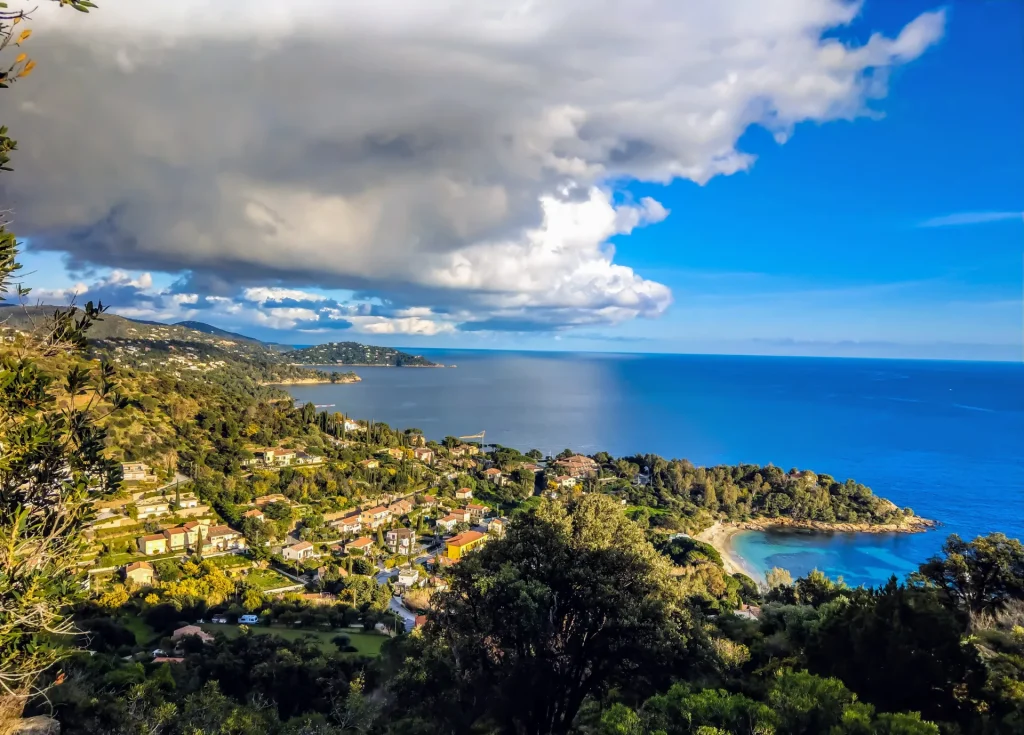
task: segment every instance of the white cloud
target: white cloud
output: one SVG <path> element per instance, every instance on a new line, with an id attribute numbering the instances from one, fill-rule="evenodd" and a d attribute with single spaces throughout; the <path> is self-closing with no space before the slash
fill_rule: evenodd
<path id="1" fill-rule="evenodd" d="M 943 11 L 912 18 L 894 39 L 875 34 L 862 44 L 840 42 L 829 31 L 852 22 L 860 3 L 841 0 L 719 0 L 715 2 L 572 0 L 540 2 L 419 0 L 273 0 L 110 0 L 88 18 L 40 7 L 34 82 L 11 90 L 33 111 L 12 113 L 11 127 L 18 131 L 19 223 L 43 247 L 66 250 L 80 262 L 201 275 L 243 291 L 250 303 L 326 301 L 300 287 L 369 291 L 400 309 L 428 308 L 514 323 L 559 326 L 658 316 L 672 302 L 670 290 L 616 261 L 606 239 L 667 215 L 654 199 L 619 206 L 611 182 L 687 179 L 700 183 L 752 167 L 754 158 L 736 146 L 746 128 L 759 124 L 785 142 L 798 124 L 872 115 L 870 103 L 886 94 L 887 71 L 920 55 L 943 34 Z M 80 142 L 80 129 L 89 129 L 89 146 Z"/>
<path id="2" fill-rule="evenodd" d="M 1024 212 L 991 211 L 983 212 L 963 212 L 932 218 L 921 222 L 917 227 L 928 228 L 972 225 L 1015 220 L 1019 222 L 1024 222 Z"/>
<path id="3" fill-rule="evenodd" d="M 437 334 L 453 332 L 456 326 L 452 323 L 436 321 L 419 317 L 390 318 L 378 317 L 353 317 L 351 321 L 353 322 L 355 331 L 363 333 L 376 335 L 385 334 L 400 334 L 432 336 Z"/>
<path id="4" fill-rule="evenodd" d="M 268 301 L 280 301 L 287 300 L 303 302 L 315 302 L 328 300 L 325 296 L 311 293 L 296 289 L 257 287 L 251 287 L 244 290 L 243 295 L 246 300 L 262 304 Z"/>

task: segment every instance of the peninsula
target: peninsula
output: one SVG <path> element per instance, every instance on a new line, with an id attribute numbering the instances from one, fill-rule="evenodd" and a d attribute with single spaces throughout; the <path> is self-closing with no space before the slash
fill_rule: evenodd
<path id="1" fill-rule="evenodd" d="M 349 341 L 326 343 L 287 352 L 287 358 L 290 363 L 297 365 L 342 365 L 358 367 L 444 367 L 421 356 L 408 353 L 387 347 L 369 345 Z"/>

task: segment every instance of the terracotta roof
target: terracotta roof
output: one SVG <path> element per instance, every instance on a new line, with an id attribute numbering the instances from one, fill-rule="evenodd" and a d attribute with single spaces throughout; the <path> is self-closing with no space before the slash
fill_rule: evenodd
<path id="1" fill-rule="evenodd" d="M 252 509 L 243 513 L 243 517 L 250 517 L 263 516 L 263 512 L 258 509 Z"/>
<path id="2" fill-rule="evenodd" d="M 301 541 L 291 546 L 287 548 L 297 551 L 302 551 L 313 548 L 313 544 L 308 541 Z"/>
<path id="3" fill-rule="evenodd" d="M 126 572 L 130 572 L 142 569 L 153 571 L 153 566 L 147 562 L 143 561 L 139 561 L 130 564 L 126 566 Z"/>
<path id="4" fill-rule="evenodd" d="M 463 546 L 485 537 L 483 533 L 475 531 L 466 531 L 447 540 L 447 545 L 458 546 Z"/>
<path id="5" fill-rule="evenodd" d="M 238 532 L 225 525 L 218 525 L 210 528 L 208 532 L 208 538 L 219 536 L 238 535 Z"/>
<path id="6" fill-rule="evenodd" d="M 373 542 L 370 538 L 366 537 L 361 537 L 348 543 L 347 547 L 361 548 L 372 544 Z"/>
<path id="7" fill-rule="evenodd" d="M 152 535 L 143 536 L 142 538 L 143 544 L 150 541 L 163 540 L 167 540 L 163 534 L 154 534 Z"/>

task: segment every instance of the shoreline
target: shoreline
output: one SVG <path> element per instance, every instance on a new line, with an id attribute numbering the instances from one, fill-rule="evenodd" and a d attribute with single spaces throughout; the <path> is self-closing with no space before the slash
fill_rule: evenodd
<path id="1" fill-rule="evenodd" d="M 288 363 L 294 367 L 310 368 L 323 367 L 329 367 L 333 368 L 344 367 L 375 368 L 411 368 L 430 369 L 456 367 L 439 364 L 425 365 L 403 365 L 377 364 L 347 363 Z"/>
<path id="2" fill-rule="evenodd" d="M 274 381 L 261 382 L 260 385 L 266 386 L 289 385 L 322 384 L 350 384 L 362 381 L 358 375 L 353 377 L 335 380 L 316 378 L 297 378 Z"/>
<path id="3" fill-rule="evenodd" d="M 770 519 L 757 519 L 739 522 L 717 521 L 711 526 L 694 536 L 697 540 L 707 543 L 716 549 L 722 557 L 724 566 L 728 574 L 743 573 L 761 584 L 764 580 L 764 573 L 757 569 L 746 559 L 736 552 L 733 543 L 734 536 L 748 531 L 791 530 L 805 530 L 817 533 L 866 533 L 881 534 L 904 533 L 920 533 L 936 528 L 938 524 L 934 521 L 914 516 L 904 524 L 884 524 L 844 523 L 828 524 L 815 521 L 797 520 L 784 518 Z"/>
<path id="4" fill-rule="evenodd" d="M 716 521 L 712 526 L 697 534 L 694 538 L 710 545 L 718 551 L 722 558 L 724 567 L 727 573 L 731 575 L 739 573 L 746 575 L 759 584 L 763 582 L 764 575 L 753 567 L 747 560 L 735 552 L 732 539 L 735 535 L 752 529 L 743 528 L 740 524 L 724 523 Z"/>

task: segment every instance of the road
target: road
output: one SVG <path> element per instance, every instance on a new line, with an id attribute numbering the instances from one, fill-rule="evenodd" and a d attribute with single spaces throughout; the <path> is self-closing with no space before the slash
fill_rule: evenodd
<path id="1" fill-rule="evenodd" d="M 389 605 L 389 609 L 396 614 L 401 617 L 405 625 L 406 632 L 411 632 L 415 626 L 415 621 L 416 617 L 414 613 L 404 606 L 400 598 L 392 597 Z"/>

